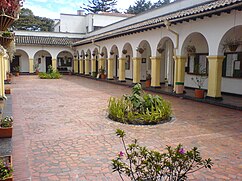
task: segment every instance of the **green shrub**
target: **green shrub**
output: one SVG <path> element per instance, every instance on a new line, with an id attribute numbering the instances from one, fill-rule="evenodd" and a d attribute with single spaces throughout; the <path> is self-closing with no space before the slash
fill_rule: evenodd
<path id="1" fill-rule="evenodd" d="M 125 95 L 121 98 L 116 98 L 112 97 L 109 99 L 108 112 L 108 117 L 113 120 L 124 123 L 131 124 L 146 124 L 151 125 L 159 123 L 162 123 L 170 120 L 171 114 L 172 113 L 170 103 L 166 101 L 159 96 L 153 96 L 150 94 L 144 93 L 142 89 L 140 84 L 138 84 L 133 87 L 131 95 Z"/>
<path id="2" fill-rule="evenodd" d="M 46 73 L 42 72 L 38 74 L 41 79 L 60 79 L 61 78 L 61 74 L 57 71 L 53 70 L 48 72 L 52 72 L 50 73 Z"/>

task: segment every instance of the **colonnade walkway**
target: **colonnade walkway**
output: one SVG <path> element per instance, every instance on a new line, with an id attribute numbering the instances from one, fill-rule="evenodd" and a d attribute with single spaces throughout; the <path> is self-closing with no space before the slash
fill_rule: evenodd
<path id="1" fill-rule="evenodd" d="M 152 126 L 136 126 L 126 125 L 112 121 L 107 118 L 107 111 L 108 99 L 112 96 L 120 96 L 131 92 L 131 88 L 126 86 L 122 86 L 101 81 L 97 81 L 77 76 L 63 76 L 63 78 L 58 80 L 42 80 L 35 76 L 22 76 L 18 77 L 14 77 L 11 85 L 12 91 L 12 108 L 14 120 L 14 126 L 12 142 L 12 150 L 14 169 L 14 179 L 17 181 L 47 181 L 51 180 L 76 181 L 94 180 L 99 181 L 103 180 L 114 181 L 120 180 L 116 173 L 112 173 L 111 164 L 111 159 L 115 158 L 119 151 L 123 150 L 120 140 L 115 135 L 115 130 L 119 128 L 126 131 L 128 142 L 132 139 L 137 138 L 141 145 L 145 145 L 153 149 L 162 150 L 168 145 L 175 146 L 181 142 L 186 149 L 196 146 L 201 150 L 201 153 L 204 158 L 211 157 L 214 163 L 212 170 L 202 170 L 189 176 L 189 180 L 242 180 L 241 154 L 242 142 L 242 111 L 225 108 L 170 96 L 166 95 L 161 96 L 170 101 L 172 106 L 174 121 L 164 124 Z"/>

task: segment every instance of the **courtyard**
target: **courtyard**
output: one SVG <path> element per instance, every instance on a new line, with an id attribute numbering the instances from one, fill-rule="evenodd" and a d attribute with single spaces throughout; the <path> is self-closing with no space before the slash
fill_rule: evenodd
<path id="1" fill-rule="evenodd" d="M 177 144 L 182 143 L 186 149 L 196 146 L 201 150 L 201 154 L 205 158 L 209 157 L 213 160 L 214 164 L 211 171 L 206 169 L 189 176 L 189 180 L 242 180 L 241 149 L 242 145 L 241 141 L 242 135 L 241 131 L 242 123 L 242 112 L 237 110 L 229 109 L 169 96 L 161 95 L 172 103 L 172 107 L 174 120 L 168 123 L 154 126 L 136 126 L 126 125 L 108 120 L 106 111 L 109 97 L 114 96 L 121 96 L 130 92 L 132 90 L 127 87 L 94 80 L 75 76 L 65 76 L 61 79 L 57 80 L 42 80 L 35 76 L 21 76 L 19 77 L 14 77 L 12 85 L 12 106 L 14 121 L 14 129 L 12 141 L 12 150 L 14 170 L 14 179 L 17 181 L 25 181 L 29 180 L 36 181 L 60 180 L 67 181 L 104 180 L 115 181 L 120 179 L 117 173 L 112 173 L 111 159 L 115 158 L 119 151 L 123 150 L 121 142 L 115 135 L 115 130 L 118 128 L 126 130 L 128 143 L 136 137 L 141 145 L 145 145 L 152 149 L 163 150 L 166 145 L 176 146 Z"/>

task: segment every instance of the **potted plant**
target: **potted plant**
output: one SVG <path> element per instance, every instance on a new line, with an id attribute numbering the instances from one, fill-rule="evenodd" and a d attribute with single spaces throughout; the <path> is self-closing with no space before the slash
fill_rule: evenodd
<path id="1" fill-rule="evenodd" d="M 12 173 L 13 173 L 12 163 L 12 159 L 11 156 L 1 156 L 0 159 L 0 180 L 3 181 L 13 181 Z"/>
<path id="2" fill-rule="evenodd" d="M 202 88 L 206 79 L 207 79 L 207 73 L 206 75 L 205 71 L 201 71 L 203 72 L 201 74 L 196 76 L 195 79 L 193 76 L 191 79 L 198 87 L 199 88 L 195 89 L 195 97 L 201 99 L 205 98 L 204 97 L 204 92 L 205 92 Z"/>
<path id="3" fill-rule="evenodd" d="M 231 39 L 226 39 L 223 45 L 224 46 L 224 50 L 226 50 L 228 48 L 231 52 L 235 52 L 239 46 L 240 45 L 242 44 L 240 40 L 241 39 L 233 39 L 235 40 Z"/>
<path id="4" fill-rule="evenodd" d="M 9 116 L 4 117 L 6 118 L 1 119 L 0 124 L 0 138 L 11 138 L 12 136 L 13 122 L 13 118 Z"/>
<path id="5" fill-rule="evenodd" d="M 9 72 L 6 73 L 7 77 L 7 80 L 6 80 L 9 85 L 11 82 L 12 74 Z"/>
<path id="6" fill-rule="evenodd" d="M 15 76 L 19 76 L 20 68 L 20 66 L 15 66 L 13 69 L 14 73 L 15 71 Z"/>
<path id="7" fill-rule="evenodd" d="M 141 54 L 144 52 L 144 49 L 140 47 L 137 47 L 136 50 L 137 51 Z"/>
<path id="8" fill-rule="evenodd" d="M 37 76 L 39 73 L 39 64 L 35 64 L 35 72 Z"/>
<path id="9" fill-rule="evenodd" d="M 106 79 L 105 71 L 104 67 L 103 69 L 101 65 L 101 68 L 100 68 L 98 73 L 101 75 L 101 79 Z"/>
<path id="10" fill-rule="evenodd" d="M 149 88 L 151 85 L 151 74 L 148 73 L 148 71 L 146 71 L 146 83 L 145 81 L 146 88 Z"/>
<path id="11" fill-rule="evenodd" d="M 188 55 L 192 55 L 196 53 L 196 49 L 194 45 L 188 45 L 186 48 L 186 50 L 188 54 Z"/>
<path id="12" fill-rule="evenodd" d="M 11 94 L 11 91 L 10 87 L 5 87 L 5 94 Z"/>

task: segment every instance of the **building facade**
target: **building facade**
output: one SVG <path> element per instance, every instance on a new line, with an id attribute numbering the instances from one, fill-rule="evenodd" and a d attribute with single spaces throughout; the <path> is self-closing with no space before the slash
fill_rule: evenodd
<path id="1" fill-rule="evenodd" d="M 117 79 L 120 81 L 132 80 L 133 83 L 138 83 L 146 80 L 147 74 L 151 74 L 151 86 L 158 89 L 163 84 L 166 86 L 172 86 L 175 92 L 179 94 L 183 93 L 185 87 L 196 88 L 196 84 L 197 78 L 206 77 L 202 88 L 206 90 L 208 98 L 221 99 L 221 92 L 242 95 L 242 0 L 179 0 L 166 6 L 117 22 L 94 31 L 87 31 L 86 26 L 82 27 L 83 31 L 89 32 L 84 34 L 73 34 L 68 39 L 69 43 L 59 44 L 55 44 L 48 40 L 49 43 L 35 42 L 37 35 L 27 35 L 34 37 L 29 44 L 24 41 L 24 33 L 20 33 L 16 32 L 16 37 L 17 49 L 16 56 L 21 55 L 19 62 L 25 61 L 25 64 L 20 63 L 22 72 L 35 72 L 33 67 L 40 66 L 40 71 L 45 71 L 48 63 L 62 71 L 74 71 L 75 73 L 90 76 L 95 75 L 100 69 L 104 69 L 107 75 L 107 79 Z M 55 36 L 50 33 L 46 37 L 53 38 L 57 41 L 61 36 Z M 43 35 L 42 35 L 42 41 L 47 41 Z"/>

